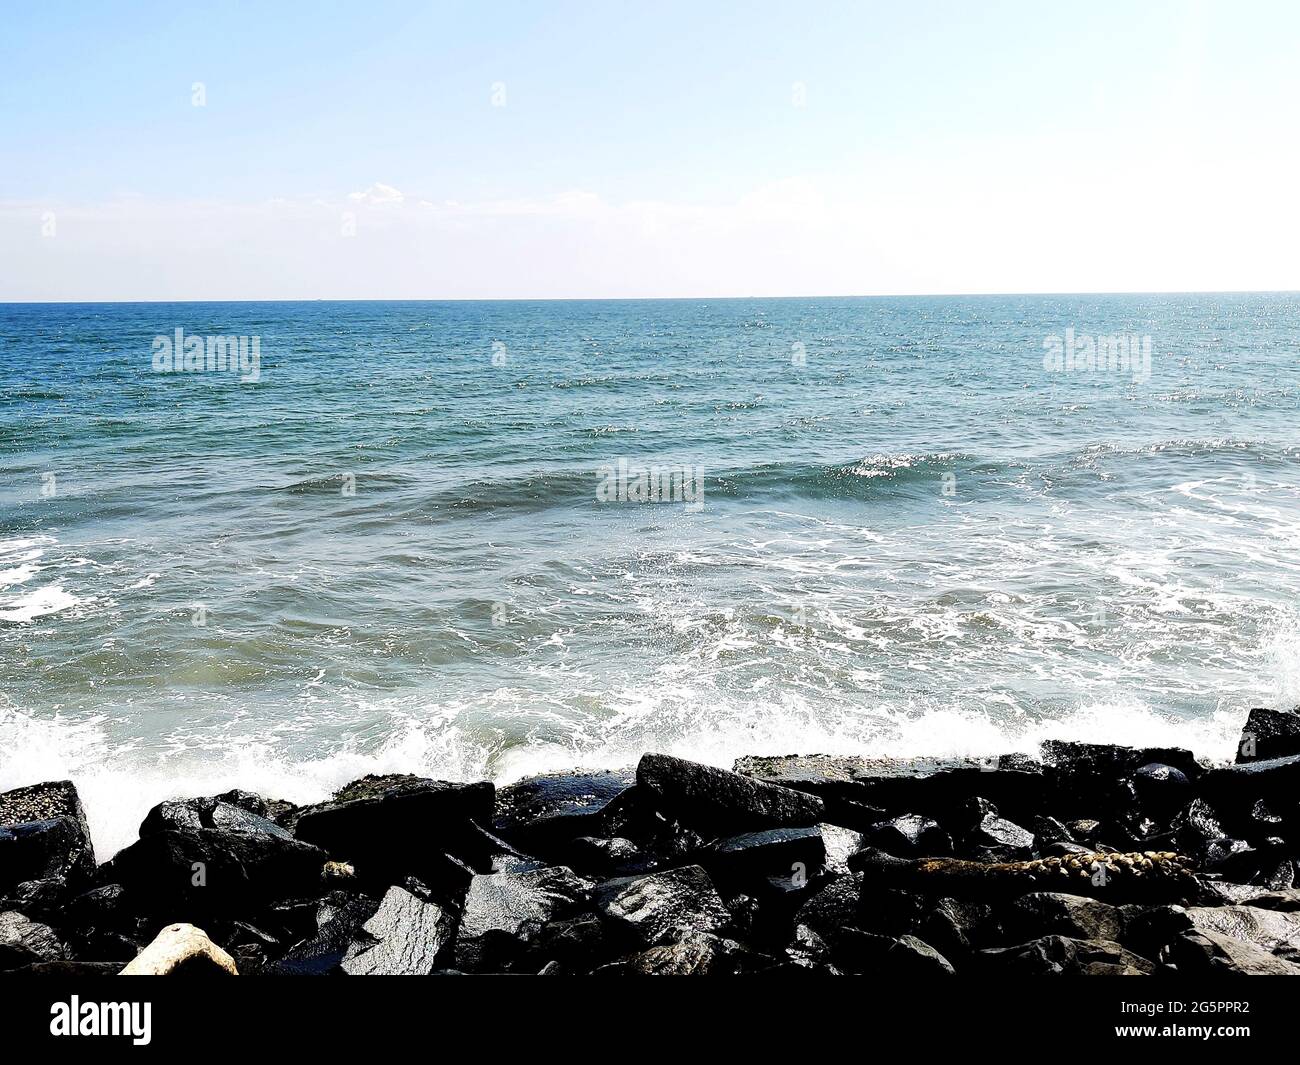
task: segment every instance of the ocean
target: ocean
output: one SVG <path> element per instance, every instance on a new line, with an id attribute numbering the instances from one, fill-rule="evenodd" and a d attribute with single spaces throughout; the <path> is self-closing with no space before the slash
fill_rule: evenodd
<path id="1" fill-rule="evenodd" d="M 1249 706 L 1300 702 L 1300 295 L 1231 294 L 525 302 L 0 304 L 0 789 L 70 776 L 82 791 L 101 858 L 128 842 L 153 802 L 238 787 L 307 802 L 368 771 L 504 782 L 551 769 L 626 766 L 651 749 L 721 765 L 749 753 L 984 754 L 1033 749 L 1046 736 L 1179 746 L 1227 759 Z"/>

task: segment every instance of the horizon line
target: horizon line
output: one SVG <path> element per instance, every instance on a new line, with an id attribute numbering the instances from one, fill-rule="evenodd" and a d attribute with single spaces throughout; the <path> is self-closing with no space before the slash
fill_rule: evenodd
<path id="1" fill-rule="evenodd" d="M 332 303 L 506 303 L 655 302 L 771 300 L 886 299 L 1031 297 L 1134 296 L 1294 295 L 1300 294 L 1300 289 L 1207 289 L 1203 290 L 1151 289 L 1138 290 L 947 292 L 848 293 L 807 295 L 647 296 L 405 297 L 310 297 L 142 299 L 60 299 L 0 300 L 0 306 L 139 305 L 193 304 Z"/>

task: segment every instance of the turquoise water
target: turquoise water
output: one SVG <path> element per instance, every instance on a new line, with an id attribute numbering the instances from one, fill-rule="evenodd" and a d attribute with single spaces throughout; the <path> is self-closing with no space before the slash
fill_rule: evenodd
<path id="1" fill-rule="evenodd" d="M 1300 329 L 1300 296 L 1258 295 L 575 302 L 0 305 L 0 788 L 70 774 L 85 791 L 101 852 L 122 844 L 152 801 L 236 784 L 307 800 L 362 772 L 385 769 L 503 780 L 539 770 L 628 763 L 652 748 L 725 764 L 738 753 L 803 751 L 984 752 L 1031 746 L 1046 735 L 1176 743 L 1222 755 L 1250 704 L 1300 697 Z M 154 339 L 184 334 L 259 338 L 256 371 L 155 372 Z M 1149 338 L 1149 369 L 1045 369 L 1045 340 L 1075 335 Z M 600 468 L 624 459 L 633 475 L 654 465 L 701 490 L 697 502 L 602 500 Z"/>

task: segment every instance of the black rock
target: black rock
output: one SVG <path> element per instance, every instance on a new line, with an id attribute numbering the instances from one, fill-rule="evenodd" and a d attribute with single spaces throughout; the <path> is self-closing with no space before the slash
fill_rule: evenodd
<path id="1" fill-rule="evenodd" d="M 1187 907 L 1186 914 L 1193 931 L 1202 934 L 1212 933 L 1248 943 L 1271 953 L 1300 953 L 1300 913 L 1279 911 L 1243 905 L 1236 906 Z"/>
<path id="2" fill-rule="evenodd" d="M 275 822 L 245 805 L 238 805 L 218 797 L 207 797 L 162 802 L 151 809 L 140 826 L 139 835 L 143 836 L 169 829 L 181 831 L 195 831 L 202 828 L 218 829 L 225 831 L 275 835 L 286 839 L 293 838 L 292 834 Z M 266 804 L 249 793 L 235 793 L 252 805 L 264 810 Z"/>
<path id="3" fill-rule="evenodd" d="M 840 971 L 852 974 L 873 974 L 879 976 L 909 978 L 954 975 L 955 971 L 951 963 L 932 947 L 915 936 L 907 935 L 891 937 L 867 933 L 857 929 L 849 928 L 841 931 L 832 947 L 832 961 Z"/>
<path id="4" fill-rule="evenodd" d="M 820 832 L 817 827 L 772 829 L 737 835 L 718 840 L 700 853 L 700 862 L 713 876 L 730 878 L 760 875 L 811 876 L 825 861 L 825 848 Z"/>
<path id="5" fill-rule="evenodd" d="M 1177 967 L 1179 974 L 1189 978 L 1224 975 L 1259 975 L 1300 976 L 1300 965 L 1284 959 L 1258 946 L 1215 932 L 1188 932 L 1174 939 L 1169 949 L 1169 961 Z"/>
<path id="6" fill-rule="evenodd" d="M 0 970 L 8 970 L 35 963 L 67 960 L 69 956 L 67 948 L 59 939 L 54 930 L 46 925 L 36 922 L 15 911 L 0 912 Z"/>
<path id="7" fill-rule="evenodd" d="M 858 871 L 849 875 L 837 877 L 811 895 L 799 908 L 795 922 L 796 926 L 803 925 L 823 940 L 829 943 L 840 929 L 847 927 L 856 927 L 864 913 L 863 898 L 864 875 Z"/>
<path id="8" fill-rule="evenodd" d="M 951 854 L 953 842 L 936 821 L 919 814 L 910 813 L 900 815 L 872 826 L 864 835 L 864 844 L 875 847 L 900 857 L 919 857 Z"/>
<path id="9" fill-rule="evenodd" d="M 675 942 L 649 948 L 613 963 L 596 968 L 591 975 L 673 975 L 732 975 L 765 971 L 775 966 L 775 960 L 747 949 L 737 942 L 697 931 Z"/>
<path id="10" fill-rule="evenodd" d="M 67 881 L 61 876 L 53 876 L 44 879 L 22 882 L 13 886 L 7 894 L 0 898 L 0 911 L 14 910 L 41 921 L 62 907 L 69 891 Z"/>
<path id="11" fill-rule="evenodd" d="M 1101 940 L 1086 940 L 1050 934 L 1013 947 L 989 949 L 978 952 L 982 970 L 992 974 L 1011 976 L 1077 975 L 1150 975 L 1156 971 L 1156 966 L 1113 941 Z"/>
<path id="12" fill-rule="evenodd" d="M 407 876 L 415 876 L 450 899 L 467 887 L 466 863 L 480 872 L 486 867 L 473 865 L 470 856 L 484 853 L 483 835 L 470 826 L 474 821 L 480 830 L 491 822 L 494 794 L 492 783 L 458 784 L 410 776 L 368 776 L 345 786 L 330 801 L 298 810 L 292 821 L 297 838 L 324 849 L 332 858 L 354 864 L 359 877 L 369 884 L 400 884 Z"/>
<path id="13" fill-rule="evenodd" d="M 378 910 L 378 901 L 365 896 L 336 893 L 311 906 L 315 927 L 311 935 L 298 942 L 282 957 L 268 965 L 264 971 L 276 975 L 328 975 L 340 972 L 343 960 L 353 945 L 362 935 L 362 927 Z"/>
<path id="14" fill-rule="evenodd" d="M 95 862 L 88 823 L 76 789 L 70 781 L 58 781 L 19 788 L 0 794 L 0 893 L 6 893 L 17 883 L 60 877 L 73 886 L 87 883 L 94 874 Z"/>
<path id="15" fill-rule="evenodd" d="M 631 875 L 652 871 L 658 864 L 657 859 L 630 840 L 618 837 L 610 838 L 578 837 L 559 849 L 566 861 L 567 865 L 583 875 L 593 875 L 605 878 L 616 876 Z"/>
<path id="16" fill-rule="evenodd" d="M 121 885 L 129 894 L 131 904 L 166 922 L 192 920 L 196 915 L 235 914 L 263 904 L 320 893 L 325 852 L 300 840 L 268 834 L 201 829 L 191 832 L 164 830 L 147 835 L 119 853 L 98 872 L 102 883 Z"/>
<path id="17" fill-rule="evenodd" d="M 34 976 L 48 976 L 77 979 L 94 976 L 117 976 L 123 967 L 122 963 L 115 961 L 85 961 L 59 960 L 33 963 L 13 970 L 8 974 L 15 977 Z"/>
<path id="18" fill-rule="evenodd" d="M 449 957 L 455 929 L 455 915 L 432 901 L 425 901 L 403 888 L 394 886 L 388 890 L 375 913 L 362 925 L 361 934 L 351 944 L 340 965 L 347 975 L 428 975 Z"/>
<path id="19" fill-rule="evenodd" d="M 1300 755 L 1300 707 L 1290 710 L 1278 710 L 1267 708 L 1251 708 L 1241 736 L 1236 757 L 1236 763 L 1248 762 Z"/>
<path id="20" fill-rule="evenodd" d="M 468 971 L 503 971 L 524 960 L 546 924 L 575 915 L 585 904 L 591 884 L 564 867 L 548 867 L 521 873 L 506 872 L 474 876 L 466 896 L 455 947 L 456 968 Z"/>
<path id="21" fill-rule="evenodd" d="M 961 839 L 962 852 L 983 861 L 1007 862 L 1027 859 L 1032 856 L 1035 836 L 1031 832 L 997 815 L 996 811 L 985 811 L 975 825 Z"/>
<path id="22" fill-rule="evenodd" d="M 1065 825 L 1053 817 L 1037 815 L 1030 822 L 1030 828 L 1034 835 L 1034 847 L 1040 850 L 1049 844 L 1058 843 L 1074 843 L 1073 837 Z"/>
<path id="23" fill-rule="evenodd" d="M 817 826 L 822 836 L 825 853 L 824 869 L 830 874 L 840 876 L 849 873 L 848 858 L 865 844 L 862 832 L 825 822 Z"/>
<path id="24" fill-rule="evenodd" d="M 758 781 L 727 770 L 703 765 L 661 754 L 646 754 L 637 766 L 637 786 L 650 794 L 656 807 L 666 816 L 700 832 L 719 835 L 769 828 L 811 826 L 821 820 L 824 808 L 822 800 L 809 794 Z"/>
<path id="25" fill-rule="evenodd" d="M 643 946 L 655 945 L 679 939 L 691 932 L 717 933 L 727 927 L 731 916 L 706 871 L 698 866 L 687 866 L 641 877 L 615 879 L 597 885 L 593 892 L 594 904 L 610 926 Z"/>
<path id="26" fill-rule="evenodd" d="M 1123 941 L 1126 922 L 1120 908 L 1092 898 L 1053 892 L 1037 892 L 1021 896 L 1008 907 L 1003 916 L 1003 925 L 1009 937 L 1018 941 L 1045 935 L 1057 935 L 1083 940 L 1104 940 Z"/>
<path id="27" fill-rule="evenodd" d="M 633 779 L 632 771 L 548 775 L 525 779 L 501 789 L 497 796 L 494 831 L 528 852 L 548 855 L 568 841 L 582 836 L 601 837 L 608 835 L 608 828 L 601 816 L 612 800 L 631 787 Z"/>
<path id="28" fill-rule="evenodd" d="M 1184 771 L 1156 761 L 1139 767 L 1134 773 L 1133 778 L 1137 799 L 1143 808 L 1157 818 L 1167 818 L 1182 807 L 1190 797 L 1191 783 Z"/>
<path id="29" fill-rule="evenodd" d="M 622 952 L 623 943 L 615 941 L 598 915 L 591 913 L 584 913 L 574 917 L 550 922 L 543 927 L 536 943 L 535 952 L 538 956 L 557 961 L 568 970 L 589 970 L 602 961 L 611 960 Z"/>
<path id="30" fill-rule="evenodd" d="M 1124 814 L 1130 813 L 1134 796 L 1132 777 L 1144 765 L 1158 763 L 1177 769 L 1190 781 L 1201 776 L 1201 768 L 1190 751 L 1174 748 L 1135 748 L 1111 745 L 1049 740 L 1043 744 L 1044 757 L 1050 763 L 1055 783 L 1051 812 L 1069 817 Z"/>

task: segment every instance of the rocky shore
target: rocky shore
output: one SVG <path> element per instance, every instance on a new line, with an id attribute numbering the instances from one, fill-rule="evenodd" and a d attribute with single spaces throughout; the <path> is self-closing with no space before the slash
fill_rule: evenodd
<path id="1" fill-rule="evenodd" d="M 299 807 L 240 791 L 161 803 L 146 815 L 137 841 L 97 867 L 82 803 L 69 781 L 40 784 L 0 794 L 0 970 L 23 974 L 194 973 L 268 975 L 499 973 L 582 974 L 1176 975 L 1300 973 L 1300 712 L 1256 709 L 1248 720 L 1236 764 L 1207 766 L 1188 751 L 1048 741 L 1041 751 L 989 761 L 813 756 L 742 757 L 731 771 L 648 753 L 632 771 L 541 776 L 502 788 L 401 776 L 365 777 L 317 805 Z"/>

